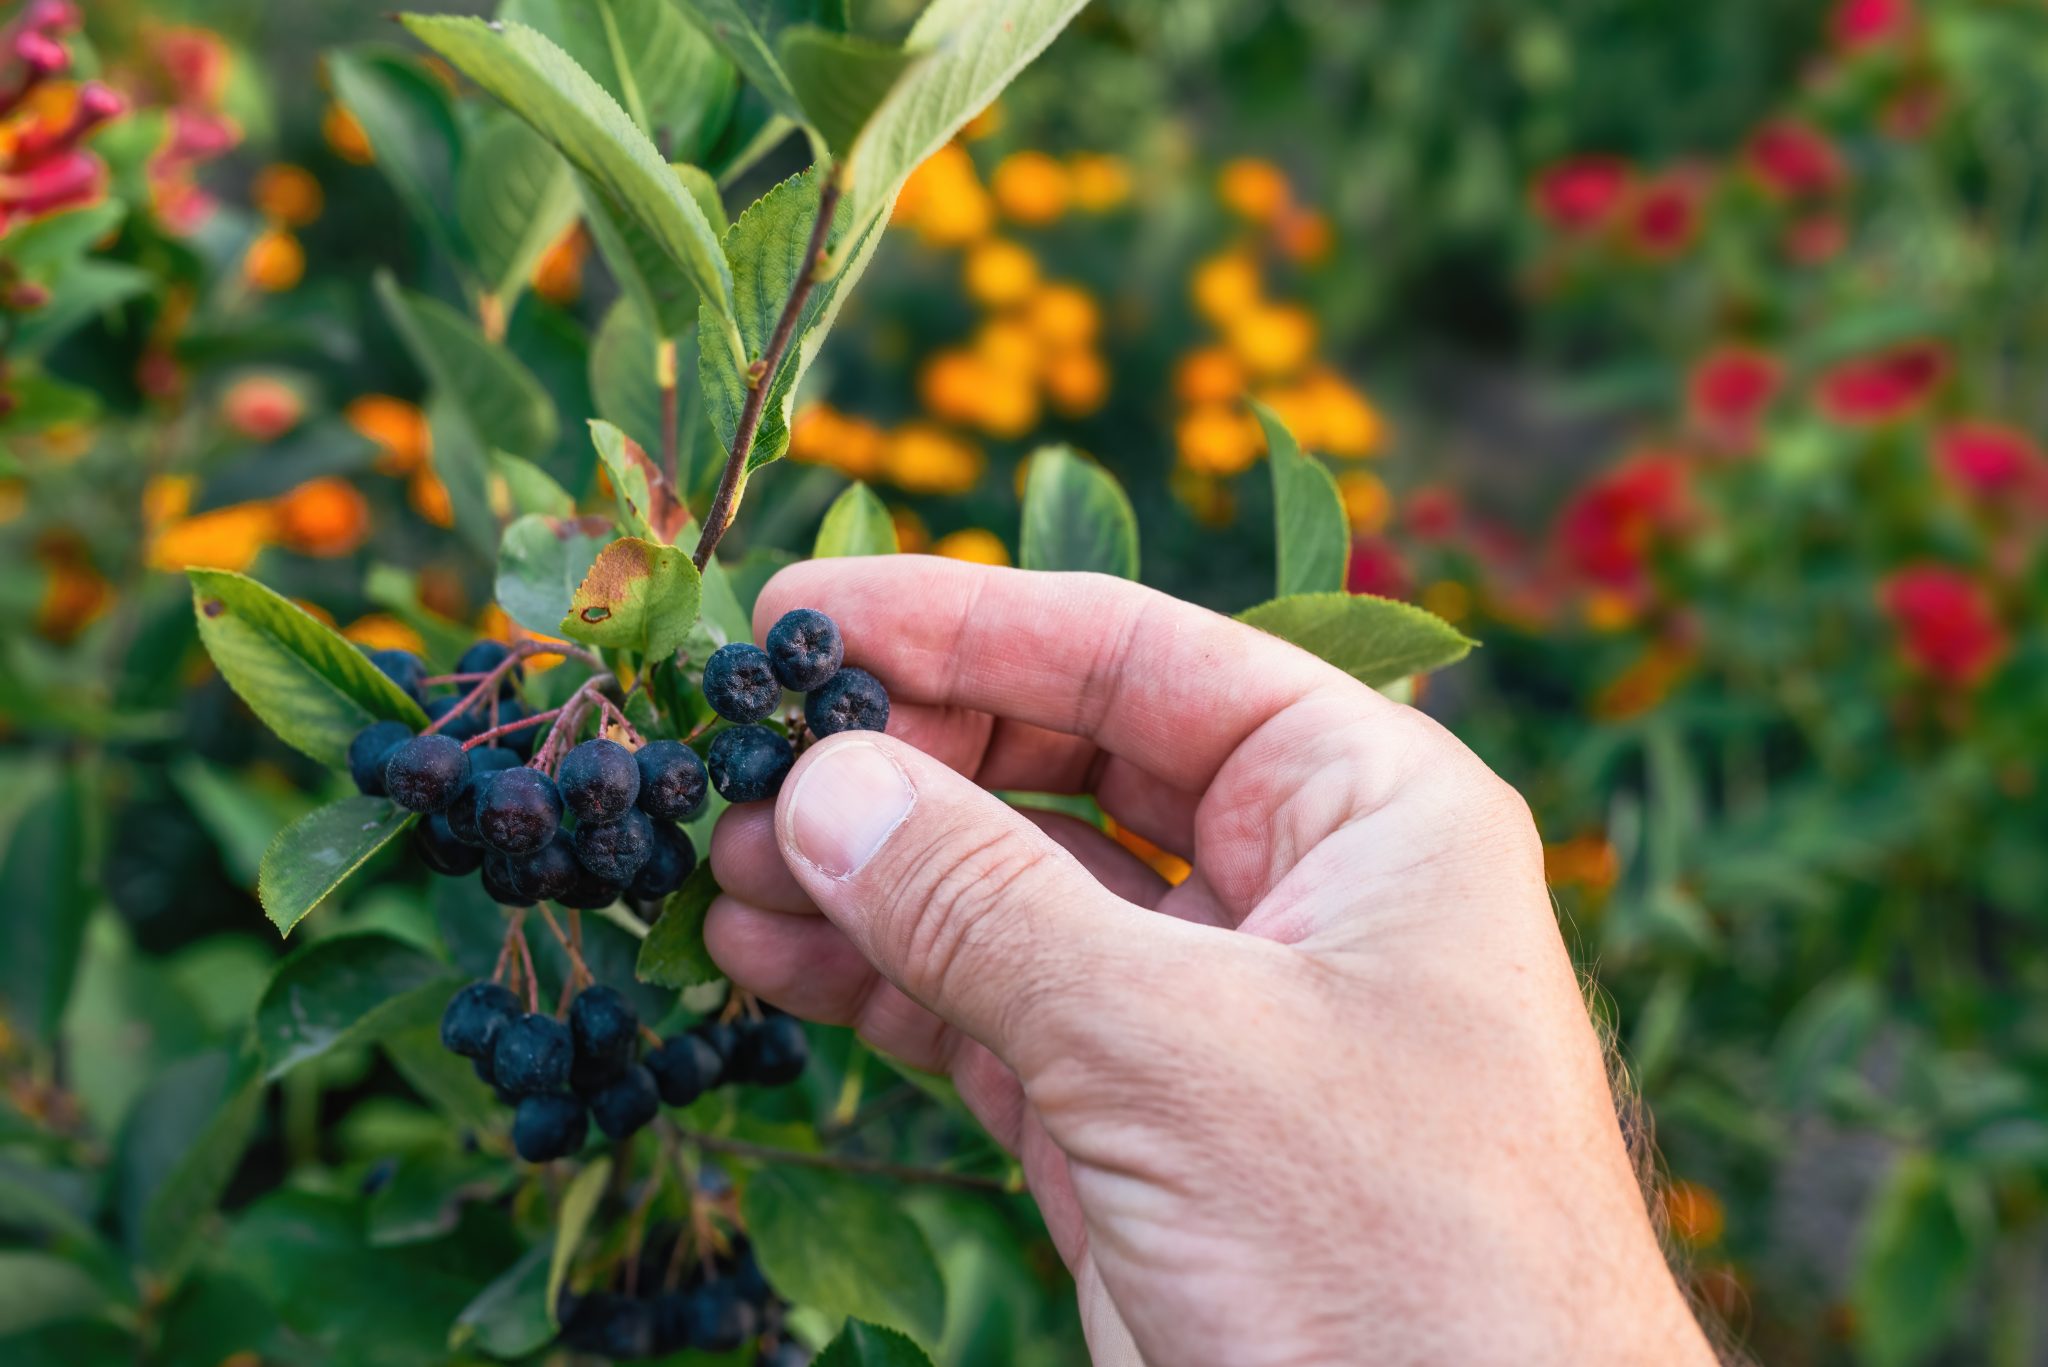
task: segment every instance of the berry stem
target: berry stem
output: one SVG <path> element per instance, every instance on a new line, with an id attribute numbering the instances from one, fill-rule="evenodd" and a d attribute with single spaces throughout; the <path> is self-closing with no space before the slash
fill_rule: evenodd
<path id="1" fill-rule="evenodd" d="M 494 725 L 462 744 L 465 751 L 473 749 L 501 736 L 546 723 L 558 717 L 563 709 L 559 707 L 512 722 Z"/>
<path id="2" fill-rule="evenodd" d="M 679 1131 L 683 1140 L 702 1151 L 758 1161 L 884 1178 L 895 1181 L 947 1186 L 967 1190 L 1008 1193 L 1021 1189 L 1011 1180 L 842 1155 L 789 1150 L 685 1129 Z"/>
<path id="3" fill-rule="evenodd" d="M 509 649 L 506 658 L 487 672 L 477 676 L 479 681 L 443 716 L 426 727 L 422 734 L 435 734 L 454 719 L 466 713 L 484 699 L 494 697 L 501 681 L 525 659 L 542 654 L 564 655 L 583 660 L 599 668 L 603 668 L 603 661 L 596 655 L 562 643 L 520 642 Z"/>
<path id="4" fill-rule="evenodd" d="M 748 368 L 748 390 L 737 422 L 731 448 L 693 556 L 696 567 L 701 573 L 734 518 L 750 455 L 774 381 L 792 341 L 805 306 L 827 263 L 826 243 L 842 192 L 837 169 L 824 174 L 817 213 L 810 232 L 804 260 L 810 265 L 795 279 L 763 355 Z"/>
<path id="5" fill-rule="evenodd" d="M 523 920 L 522 916 L 519 933 L 515 935 L 516 947 L 524 970 L 526 981 L 526 994 L 529 1012 L 537 1014 L 540 1006 L 538 977 L 530 945 L 523 931 Z"/>
<path id="6" fill-rule="evenodd" d="M 572 988 L 578 981 L 590 985 L 596 981 L 578 947 L 565 932 L 547 903 L 539 903 L 539 911 L 545 923 L 565 952 L 570 962 Z"/>

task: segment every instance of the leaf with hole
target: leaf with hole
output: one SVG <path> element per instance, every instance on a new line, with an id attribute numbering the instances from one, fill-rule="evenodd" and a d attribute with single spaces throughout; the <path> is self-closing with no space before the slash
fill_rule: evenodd
<path id="1" fill-rule="evenodd" d="M 302 609 L 246 576 L 222 570 L 188 569 L 201 641 L 228 684 L 278 737 L 319 762 L 338 768 L 345 765 L 348 744 L 361 730 L 377 720 L 395 720 L 422 729 L 428 720 L 416 702 L 370 663 L 362 651 Z"/>
<path id="2" fill-rule="evenodd" d="M 1412 675 L 1443 668 L 1463 658 L 1475 644 L 1452 625 L 1418 607 L 1388 599 L 1337 592 L 1296 595 L 1273 600 L 1240 613 L 1238 619 L 1299 646 L 1373 687 L 1381 688 Z"/>
<path id="3" fill-rule="evenodd" d="M 599 554 L 572 599 L 557 631 L 562 635 L 600 648 L 631 651 L 651 661 L 669 656 L 680 647 L 697 620 L 701 591 L 700 577 L 689 555 L 681 549 L 629 536 L 608 544 Z"/>
<path id="4" fill-rule="evenodd" d="M 1127 495 L 1113 475 L 1067 446 L 1045 447 L 1030 455 L 1025 490 L 1019 561 L 1024 569 L 1098 572 L 1134 580 L 1139 576 L 1138 523 Z"/>
<path id="5" fill-rule="evenodd" d="M 612 533 L 609 524 L 602 520 L 529 514 L 514 521 L 501 539 L 494 592 L 499 605 L 516 623 L 536 634 L 556 636 L 580 586 Z"/>

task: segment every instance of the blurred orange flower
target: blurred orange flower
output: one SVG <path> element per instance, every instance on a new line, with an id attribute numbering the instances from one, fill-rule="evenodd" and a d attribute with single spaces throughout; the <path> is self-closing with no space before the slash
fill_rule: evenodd
<path id="1" fill-rule="evenodd" d="M 1211 346 L 1188 352 L 1180 360 L 1175 369 L 1175 393 L 1182 401 L 1189 404 L 1226 403 L 1241 397 L 1248 382 L 1243 367 L 1226 348 Z"/>
<path id="2" fill-rule="evenodd" d="M 1066 167 L 1051 155 L 1035 150 L 1026 150 L 1011 154 L 998 163 L 991 176 L 990 188 L 1002 213 L 1016 222 L 1029 226 L 1043 226 L 1059 219 L 1067 209 L 1072 191 Z"/>
<path id="3" fill-rule="evenodd" d="M 297 486 L 278 500 L 279 540 L 305 555 L 331 557 L 348 554 L 360 546 L 369 532 L 369 509 L 361 493 L 347 481 L 334 477 L 321 477 Z"/>
<path id="4" fill-rule="evenodd" d="M 1191 277 L 1191 295 L 1197 309 L 1214 324 L 1225 326 L 1258 305 L 1264 291 L 1258 263 L 1247 252 L 1232 250 L 1210 258 L 1197 266 Z"/>
<path id="5" fill-rule="evenodd" d="M 976 446 L 933 424 L 914 422 L 901 425 L 888 434 L 883 462 L 885 474 L 894 484 L 914 494 L 944 495 L 968 492 L 981 479 L 984 457 Z"/>
<path id="6" fill-rule="evenodd" d="M 992 238 L 975 245 L 967 254 L 964 265 L 964 278 L 968 295 L 988 308 L 1007 308 L 1025 300 L 1038 283 L 1038 264 L 1035 256 L 1024 246 L 999 238 Z"/>
<path id="7" fill-rule="evenodd" d="M 303 278 L 305 269 L 305 254 L 302 246 L 293 234 L 281 228 L 271 228 L 259 233 L 251 242 L 243 259 L 243 277 L 251 287 L 262 292 L 281 293 L 295 288 Z"/>
<path id="8" fill-rule="evenodd" d="M 1063 415 L 1072 418 L 1085 417 L 1101 407 L 1109 392 L 1109 371 L 1102 357 L 1092 350 L 1076 349 L 1058 353 L 1049 358 L 1044 368 L 1043 383 L 1046 395 L 1054 408 Z"/>
<path id="9" fill-rule="evenodd" d="M 1078 153 L 1069 158 L 1068 166 L 1074 207 L 1086 212 L 1100 213 L 1115 209 L 1128 199 L 1131 192 L 1131 177 L 1128 165 L 1120 157 L 1099 153 Z"/>
<path id="10" fill-rule="evenodd" d="M 1218 175 L 1217 192 L 1220 199 L 1231 211 L 1253 223 L 1264 225 L 1274 223 L 1291 205 L 1291 189 L 1285 173 L 1268 161 L 1251 158 L 1241 158 L 1225 163 Z"/>
<path id="11" fill-rule="evenodd" d="M 366 133 L 352 113 L 340 104 L 331 102 L 324 112 L 321 126 L 323 138 L 330 148 L 345 161 L 358 165 L 370 165 L 374 160 L 374 153 Z"/>
<path id="12" fill-rule="evenodd" d="M 1012 563 L 1006 545 L 994 532 L 978 528 L 969 528 L 949 534 L 931 546 L 931 554 L 985 565 L 1006 566 Z"/>
<path id="13" fill-rule="evenodd" d="M 1234 474 L 1251 467 L 1263 449 L 1263 435 L 1251 414 L 1227 404 L 1201 404 L 1184 413 L 1176 428 L 1176 444 L 1181 464 L 1198 473 L 1214 475 Z"/>
<path id="14" fill-rule="evenodd" d="M 324 209 L 324 192 L 317 178 L 302 167 L 275 162 L 258 172 L 252 184 L 252 201 L 259 212 L 276 223 L 289 228 L 304 227 L 317 220 Z"/>
<path id="15" fill-rule="evenodd" d="M 351 401 L 344 410 L 345 422 L 360 435 L 381 448 L 375 467 L 382 473 L 400 475 L 409 473 L 427 461 L 431 451 L 431 434 L 425 414 L 417 405 L 388 395 L 365 394 Z"/>

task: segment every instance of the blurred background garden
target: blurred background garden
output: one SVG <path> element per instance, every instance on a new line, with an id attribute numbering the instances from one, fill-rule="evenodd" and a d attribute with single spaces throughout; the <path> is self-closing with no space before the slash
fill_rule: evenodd
<path id="1" fill-rule="evenodd" d="M 1004 564 L 1016 557 L 1022 457 L 1047 441 L 1072 442 L 1124 481 L 1143 532 L 1143 581 L 1229 613 L 1269 597 L 1276 533 L 1255 396 L 1334 472 L 1353 531 L 1349 588 L 1419 602 L 1482 643 L 1417 697 L 1526 794 L 1542 828 L 1562 925 L 1655 1120 L 1664 1219 L 1696 1294 L 1770 1363 L 2048 1362 L 2048 124 L 2048 9 L 2036 0 L 1559 0 L 1094 0 L 1042 60 L 912 177 L 873 265 L 801 391 L 788 459 L 761 472 L 725 551 L 744 593 L 810 545 L 826 506 L 855 478 L 884 496 L 903 549 Z M 252 892 L 268 839 L 339 783 L 257 727 L 198 647 L 185 566 L 250 570 L 358 643 L 449 660 L 475 635 L 520 634 L 491 603 L 505 473 L 452 441 L 375 281 L 440 300 L 509 348 L 545 393 L 489 437 L 585 501 L 600 492 L 586 419 L 653 436 L 662 420 L 647 376 L 606 364 L 637 326 L 570 195 L 554 217 L 476 229 L 477 180 L 526 156 L 520 129 L 365 0 L 87 0 L 78 32 L 43 2 L 10 7 L 0 79 L 0 1362 L 394 1363 L 450 1361 L 447 1327 L 504 1269 L 489 1253 L 494 1198 L 401 1050 L 341 1049 L 231 1112 L 228 1068 L 282 946 Z M 904 1198 L 947 1276 L 946 1363 L 1060 1363 L 1079 1352 L 1068 1290 L 1026 1202 L 931 1189 Z M 920 1087 L 819 1031 L 820 1069 L 732 1132 L 1008 1171 L 942 1100 L 916 1123 L 868 1111 Z M 674 73 L 693 100 L 666 148 L 748 199 L 805 162 L 708 43 Z M 374 927 L 441 952 L 451 914 L 414 860 L 392 856 L 307 921 L 302 938 Z M 174 1282 L 151 1277 L 144 1192 L 210 1161 L 225 1199 Z M 685 485 L 707 491 L 720 459 L 706 414 L 684 400 Z M 854 2 L 858 25 L 900 38 L 916 0 Z M 523 0 L 533 24 L 596 0 Z M 846 13 L 830 0 L 763 0 L 754 9 Z"/>

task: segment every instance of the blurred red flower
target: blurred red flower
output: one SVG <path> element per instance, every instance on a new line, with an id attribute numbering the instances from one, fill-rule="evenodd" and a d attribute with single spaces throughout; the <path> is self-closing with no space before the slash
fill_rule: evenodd
<path id="1" fill-rule="evenodd" d="M 1685 252 L 1696 240 L 1702 221 L 1707 181 L 1697 169 L 1687 168 L 1662 173 L 1641 185 L 1631 202 L 1626 223 L 1628 244 L 1641 257 L 1655 261 L 1671 260 Z"/>
<path id="2" fill-rule="evenodd" d="M 231 53 L 220 35 L 203 29 L 177 26 L 157 33 L 152 44 L 153 54 L 168 85 L 171 102 L 176 104 L 216 106 L 225 94 Z"/>
<path id="3" fill-rule="evenodd" d="M 1842 51 L 1853 53 L 1902 38 L 1912 27 L 1914 16 L 1911 0 L 1839 0 L 1830 20 L 1830 33 L 1835 46 Z"/>
<path id="4" fill-rule="evenodd" d="M 2003 658 L 2010 644 L 1988 590 L 1964 572 L 1948 566 L 1928 563 L 1912 566 L 1895 573 L 1880 586 L 1880 603 L 1899 631 L 1905 655 L 1913 666 L 1946 684 L 1967 687 L 1984 682 Z"/>
<path id="5" fill-rule="evenodd" d="M 1766 192 L 1782 200 L 1822 196 L 1840 189 L 1847 180 L 1846 168 L 1834 143 L 1820 130 L 1798 120 L 1782 119 L 1767 123 L 1753 133 L 1744 154 L 1748 170 Z"/>
<path id="6" fill-rule="evenodd" d="M 1830 419 L 1848 426 L 1875 426 L 1894 422 L 1911 415 L 1933 394 L 1948 373 L 1948 355 L 1944 348 L 1934 342 L 1916 341 L 1837 364 L 1820 378 L 1816 396 L 1821 409 Z"/>
<path id="7" fill-rule="evenodd" d="M 1531 190 L 1536 214 L 1554 228 L 1571 233 L 1588 233 L 1607 225 L 1621 209 L 1634 176 L 1629 164 L 1618 158 L 1601 155 L 1584 155 L 1553 164 L 1538 174 Z"/>
<path id="8" fill-rule="evenodd" d="M 1709 353 L 1694 366 L 1688 382 L 1687 406 L 1690 425 L 1720 451 L 1739 455 L 1754 448 L 1761 418 L 1781 388 L 1784 371 L 1779 361 L 1767 352 L 1747 346 L 1728 345 Z"/>
<path id="9" fill-rule="evenodd" d="M 1347 568 L 1346 587 L 1349 592 L 1392 598 L 1404 598 L 1410 590 L 1410 582 L 1406 568 L 1396 551 L 1386 541 L 1376 538 L 1358 538 L 1353 544 Z"/>
<path id="10" fill-rule="evenodd" d="M 1848 243 L 1849 226 L 1845 216 L 1830 211 L 1812 213 L 1798 219 L 1787 227 L 1784 238 L 1785 254 L 1793 263 L 1803 265 L 1820 265 L 1838 256 Z"/>
<path id="11" fill-rule="evenodd" d="M 1417 489 L 1407 498 L 1403 519 L 1409 532 L 1419 540 L 1427 542 L 1443 542 L 1454 534 L 1462 518 L 1462 505 L 1457 491 L 1446 485 L 1428 485 Z"/>
<path id="12" fill-rule="evenodd" d="M 2019 500 L 2029 501 L 2048 493 L 2048 464 L 2037 441 L 2015 428 L 1983 420 L 1968 420 L 1951 424 L 1938 431 L 1933 442 L 1937 465 L 1944 477 L 1966 496 L 1982 502 Z"/>
<path id="13" fill-rule="evenodd" d="M 1567 503 L 1559 522 L 1560 549 L 1571 568 L 1585 578 L 1607 586 L 1621 587 L 1636 584 L 1648 569 L 1648 557 L 1658 535 L 1675 530 L 1684 517 L 1688 476 L 1682 457 L 1656 451 L 1631 457 L 1587 484 Z"/>

